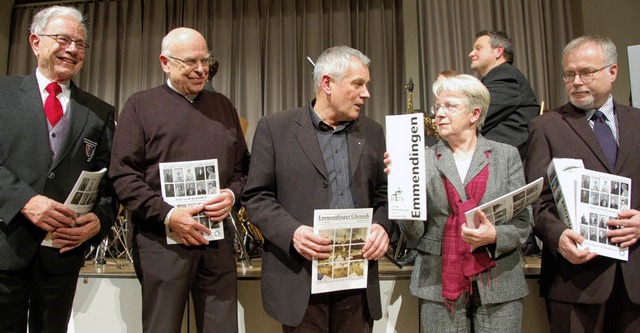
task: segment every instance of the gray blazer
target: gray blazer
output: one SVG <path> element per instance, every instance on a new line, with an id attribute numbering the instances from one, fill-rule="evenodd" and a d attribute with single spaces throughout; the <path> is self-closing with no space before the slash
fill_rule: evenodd
<path id="1" fill-rule="evenodd" d="M 35 74 L 24 77 L 0 77 L 0 270 L 13 271 L 22 269 L 30 263 L 38 250 L 44 266 L 50 273 L 76 272 L 81 268 L 86 243 L 61 255 L 57 249 L 39 246 L 46 232 L 33 224 L 19 211 L 33 196 L 40 194 L 63 203 L 83 170 L 94 171 L 109 167 L 115 108 L 71 83 L 71 95 L 67 113 L 70 112 L 69 130 L 54 161 L 51 157 L 47 123 Z M 100 218 L 101 231 L 93 240 L 98 241 L 109 232 L 115 218 L 116 202 L 107 177 L 103 177 L 101 188 L 92 211 Z"/>
<path id="2" fill-rule="evenodd" d="M 304 107 L 276 113 L 262 118 L 257 127 L 253 142 L 249 175 L 243 194 L 243 203 L 246 207 L 251 220 L 256 224 L 265 238 L 261 277 L 263 305 L 266 313 L 278 321 L 289 326 L 296 326 L 301 322 L 309 301 L 311 285 L 311 262 L 300 255 L 294 248 L 291 241 L 295 230 L 302 225 L 313 226 L 314 209 L 329 209 L 330 188 L 327 171 L 308 107 Z M 371 119 L 361 114 L 348 132 L 349 163 L 356 208 L 372 207 L 374 211 L 373 222 L 382 225 L 388 231 L 390 227 L 387 210 L 387 179 L 384 173 L 383 155 L 385 148 L 385 139 L 382 127 Z M 369 273 L 366 293 L 368 306 L 371 316 L 375 319 L 381 318 L 382 314 L 379 286 L 377 261 L 369 261 Z"/>
<path id="3" fill-rule="evenodd" d="M 477 146 L 464 182 L 461 181 L 450 147 L 442 140 L 433 147 L 427 148 L 426 159 L 427 189 L 427 222 L 399 221 L 399 226 L 408 239 L 419 240 L 418 246 L 419 254 L 415 262 L 410 284 L 411 293 L 418 297 L 432 301 L 442 302 L 442 239 L 447 218 L 451 213 L 442 178 L 446 177 L 457 190 L 463 201 L 467 200 L 464 187 L 488 164 L 489 174 L 486 191 L 480 204 L 490 201 L 525 185 L 524 173 L 517 149 L 509 145 L 491 141 L 479 136 Z M 500 303 L 524 297 L 529 293 L 519 259 L 517 248 L 525 242 L 530 232 L 530 212 L 528 208 L 504 224 L 496 225 L 497 243 L 486 247 L 490 254 L 496 261 L 496 266 L 491 269 L 490 276 L 491 283 L 483 285 L 479 292 L 483 304 Z M 486 157 L 485 152 L 489 152 L 489 158 Z"/>

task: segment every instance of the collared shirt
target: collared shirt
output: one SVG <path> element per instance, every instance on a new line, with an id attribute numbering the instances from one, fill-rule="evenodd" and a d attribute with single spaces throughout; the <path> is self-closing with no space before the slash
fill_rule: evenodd
<path id="1" fill-rule="evenodd" d="M 610 94 L 607 100 L 599 110 L 605 115 L 606 119 L 605 123 L 609 126 L 616 142 L 619 143 L 618 138 L 619 135 L 618 130 L 618 121 L 615 112 L 613 103 L 613 99 Z M 588 120 L 590 126 L 593 130 L 594 124 L 592 117 L 597 110 L 595 109 L 585 111 L 585 115 Z"/>
<path id="2" fill-rule="evenodd" d="M 69 104 L 71 91 L 70 90 L 70 80 L 63 82 L 57 82 L 61 87 L 61 93 L 57 96 L 62 106 L 63 114 L 66 113 Z M 42 100 L 43 106 L 49 94 L 46 88 L 52 81 L 47 78 L 36 68 L 35 73 L 38 85 Z"/>
<path id="3" fill-rule="evenodd" d="M 354 121 L 343 123 L 334 128 L 323 122 L 313 109 L 315 100 L 309 104 L 309 112 L 313 123 L 328 174 L 328 178 L 331 190 L 330 204 L 330 208 L 335 209 L 346 209 L 355 207 L 354 196 L 352 190 L 352 183 L 349 162 L 349 155 L 347 137 L 349 128 L 354 124 Z"/>
<path id="4" fill-rule="evenodd" d="M 182 96 L 188 101 L 191 103 L 193 103 L 194 99 L 196 98 L 198 94 L 192 95 L 185 95 L 177 90 L 172 84 L 170 80 L 171 79 L 167 79 L 167 84 L 171 89 L 175 91 Z"/>

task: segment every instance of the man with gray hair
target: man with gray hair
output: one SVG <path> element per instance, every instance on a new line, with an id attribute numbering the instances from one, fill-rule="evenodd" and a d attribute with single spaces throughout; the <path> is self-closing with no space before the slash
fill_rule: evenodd
<path id="1" fill-rule="evenodd" d="M 640 286 L 637 282 L 637 275 L 640 270 L 640 252 L 638 240 L 640 236 L 640 190 L 619 197 L 631 200 L 631 209 L 621 209 L 614 218 L 606 220 L 606 236 L 612 244 L 617 244 L 622 251 L 628 250 L 628 262 L 605 257 L 578 247 L 586 237 L 574 231 L 560 220 L 549 182 L 545 181 L 541 195 L 533 205 L 536 234 L 543 242 L 540 294 L 546 299 L 547 311 L 552 332 L 637 332 L 640 325 Z M 569 103 L 532 120 L 529 126 L 529 154 L 524 168 L 529 181 L 546 176 L 547 167 L 553 158 L 568 158 L 581 159 L 587 169 L 631 178 L 633 184 L 640 184 L 640 155 L 636 153 L 640 138 L 637 132 L 640 125 L 640 110 L 616 103 L 611 93 L 618 72 L 616 47 L 609 38 L 598 36 L 582 36 L 572 41 L 564 48 L 562 56 L 563 71 L 562 75 Z M 595 180 L 591 178 L 592 190 Z"/>
<path id="2" fill-rule="evenodd" d="M 0 332 L 26 332 L 28 322 L 29 332 L 66 332 L 80 269 L 88 241 L 98 242 L 108 232 L 115 218 L 116 204 L 106 176 L 102 181 L 95 203 L 89 213 L 79 216 L 64 203 L 82 171 L 97 171 L 109 167 L 115 110 L 111 105 L 80 89 L 73 83 L 72 78 L 83 65 L 87 43 L 87 31 L 82 14 L 72 7 L 53 6 L 43 9 L 34 16 L 29 42 L 38 61 L 35 73 L 25 77 L 0 77 L 0 123 L 2 127 L 0 138 L 0 243 L 0 323 Z M 53 234 L 53 247 L 40 246 L 47 231 Z"/>
<path id="3" fill-rule="evenodd" d="M 243 200 L 251 219 L 259 228 L 265 239 L 261 279 L 263 305 L 266 312 L 283 325 L 283 332 L 371 332 L 374 320 L 382 317 L 377 261 L 386 252 L 389 242 L 388 231 L 391 225 L 387 217 L 387 184 L 383 161 L 385 138 L 382 126 L 361 113 L 365 103 L 370 96 L 367 87 L 369 80 L 369 59 L 357 50 L 343 46 L 328 49 L 318 57 L 313 77 L 317 97 L 304 107 L 279 112 L 261 119 L 257 127 L 252 147 L 252 163 Z M 370 235 L 362 248 L 363 264 L 368 264 L 368 288 L 311 294 L 311 260 L 329 258 L 336 240 L 313 233 L 314 209 L 344 209 L 373 207 L 373 222 Z"/>
<path id="4" fill-rule="evenodd" d="M 165 84 L 133 95 L 126 102 L 118 118 L 118 126 L 115 132 L 110 176 L 121 203 L 132 213 L 134 229 L 134 265 L 142 287 L 144 332 L 179 332 L 188 296 L 192 295 L 197 332 L 234 332 L 238 331 L 237 314 L 236 263 L 233 247 L 234 229 L 227 217 L 243 189 L 249 165 L 249 155 L 236 111 L 231 101 L 219 93 L 203 91 L 209 68 L 209 51 L 204 37 L 197 31 L 187 28 L 175 28 L 162 39 L 162 50 L 159 58 L 161 66 L 168 78 Z M 201 160 L 217 158 L 221 194 L 210 197 L 203 205 L 189 208 L 173 206 L 163 199 L 159 163 Z M 202 234 L 210 234 L 209 222 L 221 222 L 225 231 L 223 239 L 209 242 Z M 185 196 L 183 189 L 192 187 L 192 183 L 174 176 L 177 196 Z M 182 244 L 168 245 L 166 239 L 165 224 L 178 235 Z M 207 217 L 193 217 L 201 213 Z"/>

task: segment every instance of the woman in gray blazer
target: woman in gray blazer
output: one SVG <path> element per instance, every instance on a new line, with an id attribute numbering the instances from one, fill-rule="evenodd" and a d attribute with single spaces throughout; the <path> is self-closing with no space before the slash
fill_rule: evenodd
<path id="1" fill-rule="evenodd" d="M 421 323 L 424 332 L 518 332 L 521 328 L 523 297 L 529 293 L 516 249 L 526 240 L 530 230 L 530 213 L 527 209 L 507 220 L 499 211 L 491 212 L 491 222 L 481 210 L 475 215 L 473 225 L 466 225 L 465 212 L 525 185 L 523 169 L 517 149 L 508 145 L 488 140 L 479 134 L 489 105 L 489 93 L 479 80 L 468 74 L 437 80 L 432 89 L 438 100 L 432 110 L 435 114 L 437 127 L 442 140 L 426 151 L 427 199 L 428 221 L 398 221 L 402 231 L 409 239 L 420 240 L 417 247 L 419 254 L 415 262 L 410 285 L 411 293 L 421 299 Z M 390 159 L 384 161 L 389 165 Z"/>

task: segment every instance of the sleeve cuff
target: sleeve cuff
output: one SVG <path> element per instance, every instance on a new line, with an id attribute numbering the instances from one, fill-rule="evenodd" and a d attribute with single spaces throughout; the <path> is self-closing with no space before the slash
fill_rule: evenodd
<path id="1" fill-rule="evenodd" d="M 232 206 L 234 206 L 236 201 L 235 195 L 234 192 L 229 189 L 223 189 L 220 191 L 227 191 L 232 195 L 233 201 Z"/>
<path id="2" fill-rule="evenodd" d="M 167 225 L 168 225 L 172 214 L 175 208 L 176 207 L 172 208 L 171 208 L 169 212 L 167 214 L 164 220 L 164 224 Z"/>

